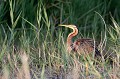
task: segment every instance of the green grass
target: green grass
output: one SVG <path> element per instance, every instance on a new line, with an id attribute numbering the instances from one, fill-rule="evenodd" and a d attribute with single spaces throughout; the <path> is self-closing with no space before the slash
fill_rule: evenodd
<path id="1" fill-rule="evenodd" d="M 40 1 L 28 0 L 9 0 L 0 2 L 0 52 L 0 78 L 7 79 L 11 79 L 15 78 L 20 79 L 27 79 L 31 78 L 40 79 L 52 78 L 69 79 L 71 78 L 76 79 L 86 78 L 95 79 L 111 79 L 116 78 L 114 79 L 120 78 L 120 50 L 119 52 L 120 44 L 120 37 L 119 14 L 115 11 L 111 12 L 113 16 L 110 14 L 111 6 L 112 5 L 111 1 L 105 0 L 101 1 L 97 0 L 96 1 L 90 0 L 68 0 L 64 1 L 56 0 L 58 1 L 50 0 L 46 1 L 38 0 Z M 69 54 L 66 50 L 66 39 L 68 34 L 71 30 L 61 27 L 57 27 L 57 24 L 75 24 L 79 30 L 79 34 L 73 40 L 80 38 L 93 38 L 99 42 L 99 50 L 101 51 L 102 55 L 101 61 L 99 61 L 90 56 L 86 56 L 87 59 L 83 56 L 74 55 L 73 53 Z M 99 64 L 93 64 L 95 60 Z M 114 62 L 110 65 L 111 60 Z M 88 71 L 87 68 L 85 68 L 88 67 Z"/>

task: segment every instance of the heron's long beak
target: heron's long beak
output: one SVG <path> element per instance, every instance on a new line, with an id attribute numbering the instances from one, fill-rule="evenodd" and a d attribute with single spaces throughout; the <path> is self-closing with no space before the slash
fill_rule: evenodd
<path id="1" fill-rule="evenodd" d="M 62 26 L 67 27 L 73 29 L 75 28 L 73 27 L 77 28 L 76 27 L 75 25 L 64 25 L 61 24 L 57 26 Z"/>
<path id="2" fill-rule="evenodd" d="M 60 24 L 57 26 L 61 26 L 68 27 L 70 25 L 64 25 Z"/>
<path id="3" fill-rule="evenodd" d="M 71 28 L 73 28 L 72 25 L 64 25 L 60 24 L 59 26 L 63 26 L 69 28 L 73 29 Z"/>

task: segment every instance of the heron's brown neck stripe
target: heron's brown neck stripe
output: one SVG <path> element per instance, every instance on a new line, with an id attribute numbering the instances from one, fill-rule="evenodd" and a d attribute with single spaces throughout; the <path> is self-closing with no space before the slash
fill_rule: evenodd
<path id="1" fill-rule="evenodd" d="M 70 37 L 75 37 L 73 36 L 77 35 L 78 31 L 76 27 L 74 30 L 73 28 L 73 32 L 72 32 L 67 36 Z"/>

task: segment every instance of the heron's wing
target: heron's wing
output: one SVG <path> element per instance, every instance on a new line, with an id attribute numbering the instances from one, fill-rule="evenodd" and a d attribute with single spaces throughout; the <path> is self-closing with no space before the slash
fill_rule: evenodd
<path id="1" fill-rule="evenodd" d="M 83 49 L 84 51 L 85 52 L 89 53 L 95 51 L 95 56 L 99 55 L 100 57 L 101 55 L 97 48 L 96 42 L 92 39 L 79 39 L 74 42 L 74 47 L 73 45 L 75 51 L 76 50 L 77 52 L 77 49 L 80 53 Z M 81 49 L 82 49 L 82 50 L 81 51 Z"/>
<path id="2" fill-rule="evenodd" d="M 98 45 L 96 41 L 91 39 L 87 39 L 86 42 L 87 43 L 91 46 L 89 47 L 92 47 L 95 51 L 95 56 L 101 56 L 101 54 L 98 49 L 98 47 L 97 49 Z"/>

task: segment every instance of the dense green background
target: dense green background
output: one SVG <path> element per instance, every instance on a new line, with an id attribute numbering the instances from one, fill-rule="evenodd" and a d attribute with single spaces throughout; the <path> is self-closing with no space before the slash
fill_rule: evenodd
<path id="1" fill-rule="evenodd" d="M 110 19 L 110 13 L 115 19 L 115 20 L 119 21 L 119 19 L 118 19 L 120 15 L 118 14 L 120 13 L 119 8 L 120 7 L 119 4 L 120 2 L 116 0 L 64 0 L 66 1 L 60 0 L 34 0 L 16 0 L 18 1 L 12 0 L 13 16 L 14 16 L 13 20 L 15 21 L 18 16 L 20 13 L 21 11 L 21 15 L 20 16 L 26 19 L 30 22 L 35 25 L 37 24 L 37 8 L 44 7 L 46 10 L 48 17 L 48 18 L 50 21 L 51 27 L 53 27 L 57 24 L 63 23 L 66 24 L 74 24 L 81 27 L 86 27 L 90 28 L 87 30 L 90 31 L 92 30 L 89 30 L 91 27 L 95 27 L 95 29 L 91 29 L 94 31 L 99 29 L 96 29 L 102 27 L 100 23 L 99 23 L 101 18 L 100 17 L 99 15 L 94 12 L 97 12 L 104 18 L 106 22 L 111 22 Z M 9 0 L 4 1 L 2 0 L 1 0 L 0 9 L 0 23 L 6 25 L 6 22 L 11 28 L 11 24 L 10 7 Z M 22 28 L 22 24 L 23 22 L 21 18 L 17 24 L 16 28 Z M 97 22 L 96 25 L 91 25 L 95 22 Z M 41 15 L 43 15 L 43 10 L 41 10 Z M 25 26 L 28 28 L 30 28 L 30 26 L 28 25 Z M 40 4 L 40 7 L 37 6 Z M 25 24 L 27 24 L 26 21 Z"/>

